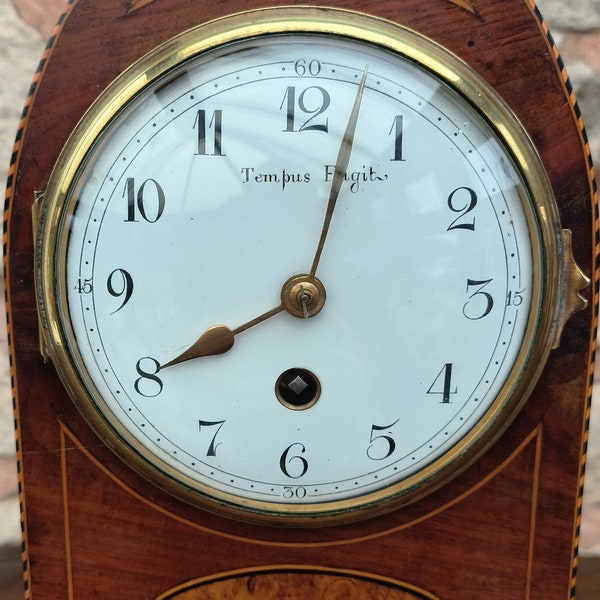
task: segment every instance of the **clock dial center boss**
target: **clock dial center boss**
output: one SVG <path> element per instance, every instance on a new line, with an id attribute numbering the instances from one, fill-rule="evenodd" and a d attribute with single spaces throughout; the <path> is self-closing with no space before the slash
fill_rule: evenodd
<path id="1" fill-rule="evenodd" d="M 556 243 L 560 230 L 550 187 L 533 146 L 513 114 L 465 64 L 429 40 L 393 24 L 348 11 L 287 7 L 228 17 L 186 32 L 142 59 L 107 89 L 77 128 L 49 182 L 41 209 L 40 260 L 44 314 L 61 326 L 48 328 L 50 354 L 84 416 L 132 466 L 184 500 L 237 517 L 291 523 L 309 519 L 325 524 L 357 518 L 407 502 L 443 484 L 488 447 L 519 409 L 545 360 L 556 309 Z"/>

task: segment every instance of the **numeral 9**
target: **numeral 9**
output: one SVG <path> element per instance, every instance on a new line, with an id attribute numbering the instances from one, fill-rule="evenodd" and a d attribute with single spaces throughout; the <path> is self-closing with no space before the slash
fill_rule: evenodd
<path id="1" fill-rule="evenodd" d="M 114 311 L 110 314 L 114 314 L 123 308 L 131 298 L 134 287 L 133 279 L 129 273 L 123 269 L 119 268 L 114 270 L 109 276 L 107 280 L 107 290 L 110 295 L 116 298 L 123 298 L 121 305 Z"/>

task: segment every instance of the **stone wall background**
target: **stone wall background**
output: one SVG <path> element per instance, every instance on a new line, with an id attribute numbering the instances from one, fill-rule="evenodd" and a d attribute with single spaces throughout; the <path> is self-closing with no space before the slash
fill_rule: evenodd
<path id="1" fill-rule="evenodd" d="M 0 179 L 3 187 L 22 107 L 33 75 L 46 42 L 59 16 L 66 7 L 66 0 L 0 0 L 0 140 Z M 600 0 L 577 0 L 568 3 L 563 0 L 538 0 L 537 5 L 548 24 L 559 49 L 576 92 L 586 126 L 593 155 L 600 166 Z M 17 566 L 19 561 L 20 533 L 14 446 L 12 402 L 6 353 L 6 329 L 4 317 L 4 295 L 0 293 L 0 600 L 4 598 L 2 594 L 2 562 L 8 555 L 3 549 L 14 548 Z M 600 554 L 600 388 L 594 398 L 586 476 L 580 552 Z M 596 167 L 596 177 L 600 180 L 600 170 Z M 600 365 L 596 380 L 600 383 Z"/>

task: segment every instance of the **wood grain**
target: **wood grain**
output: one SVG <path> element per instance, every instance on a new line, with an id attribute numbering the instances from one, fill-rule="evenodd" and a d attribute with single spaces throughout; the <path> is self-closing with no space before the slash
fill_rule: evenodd
<path id="1" fill-rule="evenodd" d="M 351 525 L 293 530 L 232 521 L 181 503 L 137 475 L 97 438 L 82 419 L 59 382 L 52 365 L 44 363 L 39 352 L 33 266 L 31 207 L 35 191 L 44 189 L 50 172 L 68 135 L 91 102 L 130 63 L 180 31 L 231 11 L 231 3 L 221 0 L 188 2 L 184 0 L 77 0 L 49 47 L 28 100 L 9 174 L 4 237 L 11 361 L 19 444 L 20 490 L 23 509 L 26 597 L 37 600 L 149 598 L 156 598 L 189 582 L 247 569 L 291 565 L 312 565 L 347 573 L 357 571 L 404 584 L 409 593 L 447 600 L 563 600 L 574 594 L 584 452 L 591 393 L 592 360 L 597 322 L 598 266 L 596 198 L 588 147 L 568 80 L 544 24 L 528 0 L 481 2 L 438 0 L 331 0 L 326 4 L 358 10 L 403 23 L 449 48 L 494 86 L 520 119 L 538 149 L 557 198 L 562 226 L 572 230 L 575 258 L 594 284 L 586 293 L 591 305 L 569 321 L 559 348 L 553 351 L 535 392 L 497 444 L 458 478 L 419 502 L 385 516 Z M 297 586 L 327 586 L 330 576 L 295 574 Z M 355 587 L 363 597 L 377 597 L 366 585 L 379 585 L 358 577 L 338 585 Z M 237 0 L 235 11 L 256 8 L 257 0 Z M 282 573 L 271 583 L 291 587 Z M 242 578 L 234 584 L 246 589 L 255 585 Z"/>
<path id="2" fill-rule="evenodd" d="M 426 593 L 407 589 L 401 583 L 383 580 L 377 581 L 358 573 L 331 572 L 323 573 L 318 568 L 310 567 L 286 569 L 276 569 L 274 573 L 266 566 L 264 569 L 249 574 L 245 572 L 222 575 L 215 582 L 212 579 L 188 582 L 160 596 L 157 600 L 217 600 L 227 598 L 239 600 L 304 600 L 308 598 L 318 598 L 324 600 L 358 600 L 364 598 L 376 598 L 380 600 L 439 600 Z"/>

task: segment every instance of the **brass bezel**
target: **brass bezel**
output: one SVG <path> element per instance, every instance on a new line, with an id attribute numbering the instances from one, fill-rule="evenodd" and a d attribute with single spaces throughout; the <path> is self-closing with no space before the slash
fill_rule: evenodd
<path id="1" fill-rule="evenodd" d="M 126 463 L 162 488 L 190 503 L 224 515 L 249 521 L 291 526 L 334 524 L 368 518 L 417 500 L 447 482 L 470 465 L 497 440 L 520 409 L 532 390 L 544 366 L 555 335 L 555 323 L 561 310 L 559 293 L 566 285 L 560 266 L 562 251 L 557 206 L 542 163 L 532 142 L 512 111 L 470 67 L 438 44 L 400 25 L 364 14 L 340 9 L 308 7 L 279 7 L 239 13 L 198 26 L 165 43 L 136 63 L 115 80 L 91 107 L 71 135 L 52 172 L 40 210 L 35 259 L 38 304 L 44 345 L 64 385 L 90 426 Z M 66 295 L 62 281 L 67 235 L 59 235 L 62 229 L 68 229 L 68 219 L 73 203 L 70 192 L 89 153 L 112 120 L 135 96 L 165 73 L 198 55 L 238 40 L 282 33 L 325 34 L 355 39 L 388 49 L 420 65 L 453 88 L 485 118 L 511 155 L 528 189 L 521 191 L 532 236 L 534 283 L 535 291 L 523 344 L 510 377 L 482 420 L 453 448 L 420 472 L 388 488 L 353 499 L 307 505 L 257 502 L 224 493 L 188 480 L 154 457 L 122 427 L 104 414 L 110 412 L 94 388 L 77 353 L 73 334 L 68 323 L 61 323 L 61 312 L 66 315 Z"/>

